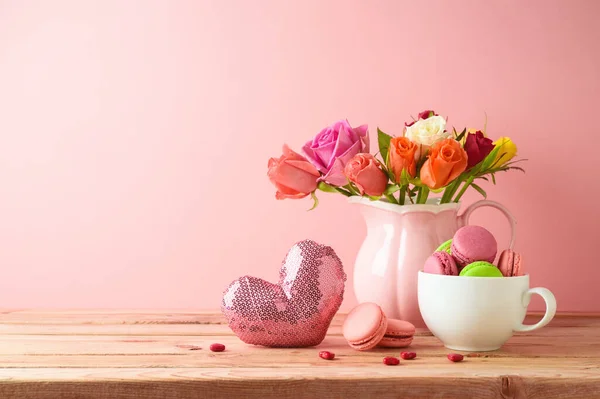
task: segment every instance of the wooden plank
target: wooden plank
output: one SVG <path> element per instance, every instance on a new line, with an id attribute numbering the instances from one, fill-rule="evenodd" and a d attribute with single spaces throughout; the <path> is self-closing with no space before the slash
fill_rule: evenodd
<path id="1" fill-rule="evenodd" d="M 600 377 L 597 373 L 584 376 L 573 376 L 566 374 L 564 378 L 533 371 L 519 373 L 497 374 L 490 373 L 478 374 L 458 372 L 447 373 L 434 370 L 426 375 L 412 372 L 410 367 L 383 367 L 365 377 L 362 367 L 347 368 L 341 373 L 325 368 L 318 368 L 319 375 L 315 377 L 316 369 L 309 367 L 299 368 L 286 372 L 285 376 L 274 375 L 273 369 L 249 368 L 199 370 L 181 369 L 127 369 L 123 370 L 105 369 L 45 369 L 40 371 L 28 369 L 0 370 L 0 397 L 8 399 L 17 398 L 100 398 L 171 398 L 175 399 L 196 398 L 330 398 L 350 397 L 355 398 L 412 398 L 433 396 L 440 398 L 594 398 L 600 390 Z"/>
<path id="2" fill-rule="evenodd" d="M 214 335 L 233 336 L 234 334 L 226 324 L 108 324 L 104 325 L 96 324 L 75 324 L 71 325 L 63 324 L 0 324 L 0 335 L 4 336 L 17 335 L 60 335 L 64 336 L 75 335 L 100 335 L 109 336 L 113 335 L 152 336 L 162 336 L 166 335 L 181 336 L 193 336 Z M 587 334 L 591 330 L 600 329 L 600 322 L 597 327 L 593 324 L 589 325 L 565 326 L 558 322 L 552 322 L 548 327 L 522 335 L 541 337 L 551 336 L 576 337 Z M 341 326 L 332 325 L 328 331 L 328 335 L 341 336 L 342 332 Z M 416 336 L 426 336 L 432 334 L 426 329 L 417 329 Z"/>
<path id="3" fill-rule="evenodd" d="M 226 360 L 213 358 L 207 355 L 178 353 L 145 354 L 69 355 L 36 355 L 18 356 L 0 355 L 0 363 L 3 369 L 16 368 L 44 369 L 59 368 L 79 368 L 94 369 L 109 368 L 113 369 L 132 368 L 146 369 L 165 368 L 185 368 L 210 370 L 216 368 L 235 368 L 246 367 L 271 369 L 274 375 L 283 375 L 303 367 L 314 367 L 320 369 L 327 369 L 333 373 L 346 373 L 351 367 L 360 367 L 364 375 L 368 376 L 382 367 L 382 359 L 386 356 L 398 356 L 399 352 L 377 352 L 369 356 L 343 355 L 336 353 L 338 360 L 330 364 L 318 359 L 317 355 L 318 351 L 314 351 L 308 358 L 294 358 L 292 362 L 285 362 L 291 360 L 284 356 L 279 360 L 277 356 L 259 359 L 236 355 L 228 356 Z M 538 367 L 541 374 L 544 370 L 544 375 L 581 376 L 600 372 L 598 357 L 546 358 L 522 356 L 516 359 L 506 354 L 504 356 L 484 357 L 467 356 L 463 364 L 471 370 L 475 370 L 473 361 L 483 361 L 475 368 L 481 372 L 520 373 L 529 369 Z M 445 375 L 461 370 L 445 358 L 448 351 L 438 353 L 419 354 L 418 360 L 402 363 L 416 373 L 427 373 L 430 367 L 440 368 Z M 326 375 L 317 370 L 316 374 L 306 374 L 315 377 Z"/>
<path id="4" fill-rule="evenodd" d="M 11 310 L 0 313 L 0 398 L 152 398 L 289 397 L 304 398 L 375 397 L 379 398 L 422 397 L 535 398 L 560 397 L 587 398 L 600 396 L 600 316 L 562 315 L 541 331 L 517 334 L 500 351 L 468 354 L 463 362 L 454 364 L 446 359 L 447 349 L 427 331 L 419 331 L 410 350 L 418 352 L 418 358 L 395 367 L 384 366 L 381 361 L 384 356 L 397 355 L 400 350 L 386 349 L 358 352 L 350 348 L 340 335 L 344 314 L 336 315 L 326 340 L 319 347 L 280 349 L 257 347 L 244 344 L 232 334 L 219 313 L 196 312 L 108 310 L 88 311 L 78 310 L 64 311 Z M 317 357 L 319 349 L 336 352 L 336 361 L 325 361 Z M 227 350 L 221 353 L 210 352 L 207 347 L 214 342 L 225 343 Z M 529 324 L 539 318 L 539 314 L 528 317 Z"/>
<path id="5" fill-rule="evenodd" d="M 305 364 L 317 361 L 317 366 L 324 363 L 316 357 L 319 350 L 329 350 L 335 353 L 340 362 L 334 362 L 338 367 L 356 362 L 378 366 L 382 357 L 390 355 L 398 355 L 400 350 L 379 348 L 361 353 L 350 348 L 342 337 L 329 336 L 318 347 L 289 349 L 256 347 L 244 344 L 235 337 L 214 336 L 188 337 L 156 336 L 151 339 L 146 338 L 86 336 L 63 337 L 59 336 L 38 337 L 34 336 L 5 336 L 0 343 L 0 365 L 5 367 L 9 365 L 36 364 L 46 367 L 72 367 L 74 357 L 85 357 L 86 361 L 90 361 L 90 367 L 111 367 L 116 358 L 119 365 L 127 364 L 135 368 L 136 357 L 145 355 L 183 357 L 190 357 L 194 360 L 185 360 L 196 364 L 199 358 L 206 367 L 238 367 L 243 362 L 258 367 L 292 367 L 298 363 Z M 600 363 L 600 337 L 596 336 L 583 337 L 578 340 L 571 339 L 559 340 L 541 340 L 532 336 L 515 336 L 500 350 L 493 352 L 469 354 L 468 356 L 492 359 L 503 358 L 515 359 L 524 358 L 547 358 L 594 359 Z M 445 359 L 445 355 L 451 351 L 443 347 L 435 337 L 416 337 L 409 350 L 417 352 L 420 359 L 432 357 Z M 226 345 L 228 351 L 218 354 L 211 353 L 207 348 L 216 341 Z M 122 362 L 118 357 L 127 358 L 127 363 Z"/>

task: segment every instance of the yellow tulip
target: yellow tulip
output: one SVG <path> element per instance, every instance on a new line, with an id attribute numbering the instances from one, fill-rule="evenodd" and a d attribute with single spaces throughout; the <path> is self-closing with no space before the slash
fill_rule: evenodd
<path id="1" fill-rule="evenodd" d="M 497 167 L 505 164 L 515 157 L 517 153 L 517 147 L 511 139 L 507 137 L 502 137 L 492 143 L 497 147 L 501 145 L 501 147 L 497 154 L 493 164 Z"/>

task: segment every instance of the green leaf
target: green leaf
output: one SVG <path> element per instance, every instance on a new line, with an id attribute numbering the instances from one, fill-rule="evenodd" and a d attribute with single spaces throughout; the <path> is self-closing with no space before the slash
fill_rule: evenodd
<path id="1" fill-rule="evenodd" d="M 496 182 L 494 173 L 491 173 L 492 182 L 495 186 L 496 184 Z"/>
<path id="2" fill-rule="evenodd" d="M 336 187 L 338 188 L 335 188 L 336 192 L 337 192 L 347 197 L 353 196 L 352 195 L 352 193 L 340 187 Z"/>
<path id="3" fill-rule="evenodd" d="M 398 204 L 397 200 L 395 198 L 392 194 L 385 194 L 384 192 L 384 196 L 388 199 L 388 201 L 393 204 Z"/>
<path id="4" fill-rule="evenodd" d="M 314 210 L 318 205 L 319 203 L 319 201 L 315 193 L 315 191 L 314 190 L 311 194 L 311 198 L 312 198 L 314 202 L 312 208 L 311 207 L 308 211 Z"/>
<path id="5" fill-rule="evenodd" d="M 384 161 L 387 164 L 389 148 L 392 137 L 389 135 L 385 133 L 378 128 L 377 127 L 378 138 L 378 142 L 379 150 Z"/>
<path id="6" fill-rule="evenodd" d="M 382 169 L 387 176 L 390 181 L 395 182 L 395 177 L 391 169 L 387 168 L 385 164 L 383 164 L 381 165 Z"/>
<path id="7" fill-rule="evenodd" d="M 463 138 L 465 135 L 467 130 L 466 129 L 465 127 L 462 132 L 457 136 L 455 140 L 460 142 Z"/>
<path id="8" fill-rule="evenodd" d="M 497 156 L 497 155 L 500 150 L 502 146 L 496 146 L 486 157 L 482 162 L 479 170 L 483 172 L 484 172 L 489 168 L 491 167 L 495 160 Z"/>
<path id="9" fill-rule="evenodd" d="M 487 198 L 487 193 L 481 187 L 474 183 L 471 183 L 471 187 L 472 187 L 477 191 L 485 198 Z"/>
<path id="10" fill-rule="evenodd" d="M 400 190 L 400 186 L 396 185 L 397 184 L 393 184 L 387 186 L 384 192 L 384 195 L 390 195 Z"/>
<path id="11" fill-rule="evenodd" d="M 484 176 L 480 176 L 480 177 L 475 178 L 477 179 L 481 179 L 486 181 L 489 182 L 489 179 L 488 178 Z"/>
<path id="12" fill-rule="evenodd" d="M 520 159 L 516 160 L 512 160 L 502 165 L 505 166 L 510 166 L 520 162 L 527 161 L 527 159 Z"/>
<path id="13" fill-rule="evenodd" d="M 501 162 L 504 157 L 508 155 L 506 153 L 502 153 L 498 158 L 498 159 L 495 160 L 491 166 L 493 168 L 497 166 L 502 164 L 502 162 Z M 506 165 L 501 165 L 504 166 Z"/>
<path id="14" fill-rule="evenodd" d="M 523 168 L 519 167 L 510 167 L 507 169 L 512 170 L 518 170 L 524 173 L 525 173 L 525 170 Z"/>
<path id="15" fill-rule="evenodd" d="M 409 183 L 415 185 L 413 186 L 417 186 L 414 189 L 416 193 L 417 188 L 424 185 L 419 177 L 416 177 L 409 180 Z"/>
<path id="16" fill-rule="evenodd" d="M 318 189 L 325 192 L 334 193 L 338 192 L 337 188 L 322 181 L 318 183 Z"/>

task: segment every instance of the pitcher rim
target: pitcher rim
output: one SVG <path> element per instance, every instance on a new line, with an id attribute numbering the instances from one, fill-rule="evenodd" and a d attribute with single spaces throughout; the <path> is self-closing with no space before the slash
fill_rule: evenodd
<path id="1" fill-rule="evenodd" d="M 436 214 L 445 211 L 452 210 L 456 211 L 460 208 L 461 202 L 455 203 L 438 204 L 440 198 L 432 198 L 428 199 L 426 204 L 407 204 L 403 205 L 395 204 L 380 200 L 373 201 L 367 198 L 356 196 L 352 196 L 348 198 L 349 203 L 354 204 L 360 204 L 376 208 L 401 214 L 411 212 L 430 212 Z"/>

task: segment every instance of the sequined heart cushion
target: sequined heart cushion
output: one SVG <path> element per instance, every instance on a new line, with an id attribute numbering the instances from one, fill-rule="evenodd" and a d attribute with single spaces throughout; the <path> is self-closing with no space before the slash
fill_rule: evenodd
<path id="1" fill-rule="evenodd" d="M 295 244 L 289 251 L 281 267 L 278 285 L 255 277 L 245 276 L 233 281 L 225 292 L 221 307 L 231 329 L 244 343 L 273 347 L 303 347 L 317 345 L 322 342 L 333 317 L 342 303 L 346 277 L 342 263 L 331 247 L 321 245 L 309 239 Z"/>

